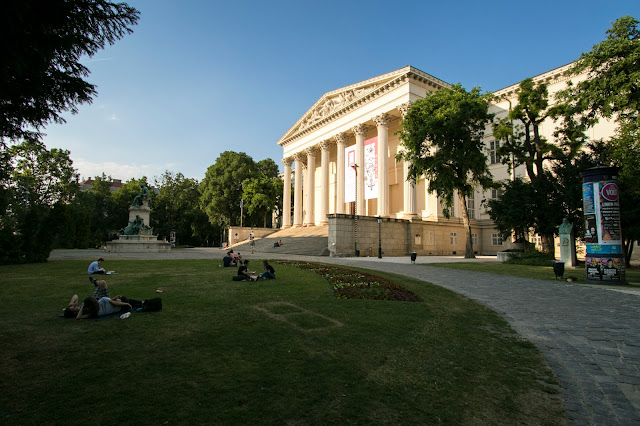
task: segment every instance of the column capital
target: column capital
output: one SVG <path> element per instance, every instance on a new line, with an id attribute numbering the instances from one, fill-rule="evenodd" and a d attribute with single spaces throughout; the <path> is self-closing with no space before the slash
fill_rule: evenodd
<path id="1" fill-rule="evenodd" d="M 387 127 L 389 123 L 391 120 L 391 116 L 385 113 L 384 113 L 374 117 L 373 121 L 375 122 L 378 127 Z"/>
<path id="2" fill-rule="evenodd" d="M 302 152 L 298 152 L 294 154 L 294 160 L 298 163 L 304 163 L 304 161 L 306 158 L 306 154 Z"/>
<path id="3" fill-rule="evenodd" d="M 336 134 L 334 137 L 334 139 L 337 144 L 343 144 L 346 142 L 347 136 L 344 132 L 343 132 Z"/>
<path id="4" fill-rule="evenodd" d="M 410 101 L 405 103 L 404 103 L 397 107 L 401 114 L 403 119 L 405 118 L 412 104 L 412 102 Z"/>
<path id="5" fill-rule="evenodd" d="M 311 146 L 313 147 L 309 147 L 304 150 L 307 156 L 315 156 L 317 149 L 315 146 Z"/>
<path id="6" fill-rule="evenodd" d="M 363 124 L 358 124 L 352 128 L 353 133 L 356 135 L 358 135 L 363 136 L 365 133 L 367 129 L 367 126 Z"/>
<path id="7" fill-rule="evenodd" d="M 321 142 L 320 143 L 319 145 L 322 151 L 325 151 L 329 149 L 333 143 L 331 140 L 325 140 Z"/>
<path id="8" fill-rule="evenodd" d="M 285 167 L 286 166 L 291 166 L 291 165 L 294 160 L 292 157 L 285 157 L 287 158 L 283 158 L 282 161 Z"/>

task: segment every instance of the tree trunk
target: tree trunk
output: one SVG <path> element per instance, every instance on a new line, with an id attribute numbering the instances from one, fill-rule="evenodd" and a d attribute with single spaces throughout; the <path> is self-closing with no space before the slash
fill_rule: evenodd
<path id="1" fill-rule="evenodd" d="M 555 251 L 554 243 L 554 239 L 553 235 L 540 235 L 543 249 L 543 252 L 554 255 Z"/>
<path id="2" fill-rule="evenodd" d="M 468 210 L 466 200 L 466 196 L 460 191 L 458 191 L 458 195 L 461 207 L 462 214 L 463 218 L 463 225 L 465 229 L 465 256 L 463 257 L 470 259 L 475 258 L 472 242 L 470 223 L 468 215 Z"/>

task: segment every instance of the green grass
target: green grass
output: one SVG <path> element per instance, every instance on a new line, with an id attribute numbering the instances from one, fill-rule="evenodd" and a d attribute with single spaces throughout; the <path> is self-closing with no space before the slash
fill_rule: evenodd
<path id="1" fill-rule="evenodd" d="M 429 264 L 429 266 L 443 267 L 447 268 L 483 272 L 537 279 L 548 280 L 556 280 L 552 267 L 524 265 L 489 262 L 483 263 L 479 262 L 467 263 L 437 263 Z M 586 284 L 584 266 L 576 268 L 566 268 L 563 276 L 565 279 L 570 276 L 578 279 L 572 282 Z M 627 282 L 636 284 L 640 282 L 640 271 L 637 267 L 625 270 Z M 611 284 L 601 284 L 604 285 L 620 285 L 613 283 Z"/>
<path id="2" fill-rule="evenodd" d="M 176 261 L 110 261 L 109 268 L 119 273 L 107 278 L 112 295 L 121 294 L 140 299 L 156 297 L 155 289 L 162 288 L 163 312 L 134 314 L 124 321 L 117 318 L 94 322 L 57 318 L 72 294 L 89 295 L 93 288 L 84 272 L 87 262 L 71 261 L 0 267 L 0 342 L 0 424 L 117 423 L 168 424 L 286 424 L 309 425 L 344 424 L 477 424 L 482 423 L 561 424 L 566 421 L 557 381 L 534 345 L 519 338 L 497 314 L 478 304 L 442 288 L 388 274 L 374 273 L 399 284 L 420 296 L 423 302 L 336 299 L 326 279 L 312 272 L 276 263 L 277 280 L 254 283 L 230 281 L 235 270 L 217 267 L 217 261 L 184 260 Z"/>

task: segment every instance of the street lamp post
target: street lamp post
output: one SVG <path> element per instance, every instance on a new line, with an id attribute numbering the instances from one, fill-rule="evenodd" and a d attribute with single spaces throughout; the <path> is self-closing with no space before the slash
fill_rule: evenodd
<path id="1" fill-rule="evenodd" d="M 378 254 L 378 258 L 380 259 L 382 258 L 381 239 L 381 227 L 382 219 L 383 218 L 379 217 L 377 219 L 379 227 L 379 241 Z"/>
<path id="2" fill-rule="evenodd" d="M 355 164 L 351 167 L 354 169 L 355 175 L 355 204 L 354 227 L 355 240 L 354 245 L 354 254 L 357 258 L 359 255 L 357 247 L 358 229 L 358 215 L 357 204 L 358 200 L 357 189 L 358 184 L 357 183 L 357 168 L 358 166 L 359 165 Z"/>

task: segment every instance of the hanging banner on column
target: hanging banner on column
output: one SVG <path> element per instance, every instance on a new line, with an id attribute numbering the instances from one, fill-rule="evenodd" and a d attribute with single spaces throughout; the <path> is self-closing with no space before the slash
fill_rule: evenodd
<path id="1" fill-rule="evenodd" d="M 353 167 L 356 163 L 356 153 L 355 144 L 346 148 L 345 149 L 345 193 L 345 202 L 356 202 L 355 197 L 356 181 L 355 172 Z"/>
<path id="2" fill-rule="evenodd" d="M 588 170 L 582 173 L 583 181 L 582 190 L 586 232 L 585 231 L 586 254 L 585 258 L 587 281 L 625 282 L 625 276 L 624 261 L 622 251 L 622 240 L 620 223 L 619 196 L 617 184 L 617 170 L 613 168 L 605 168 L 601 167 Z"/>
<path id="3" fill-rule="evenodd" d="M 376 137 L 364 141 L 364 167 L 365 199 L 376 199 L 378 196 L 378 154 L 377 149 L 378 145 Z"/>
<path id="4" fill-rule="evenodd" d="M 358 164 L 357 173 L 364 173 L 365 188 L 364 195 L 365 200 L 378 198 L 378 148 L 377 137 L 364 141 L 364 165 Z M 353 145 L 345 148 L 345 202 L 355 202 L 356 174 L 353 167 L 356 163 L 356 146 Z"/>

